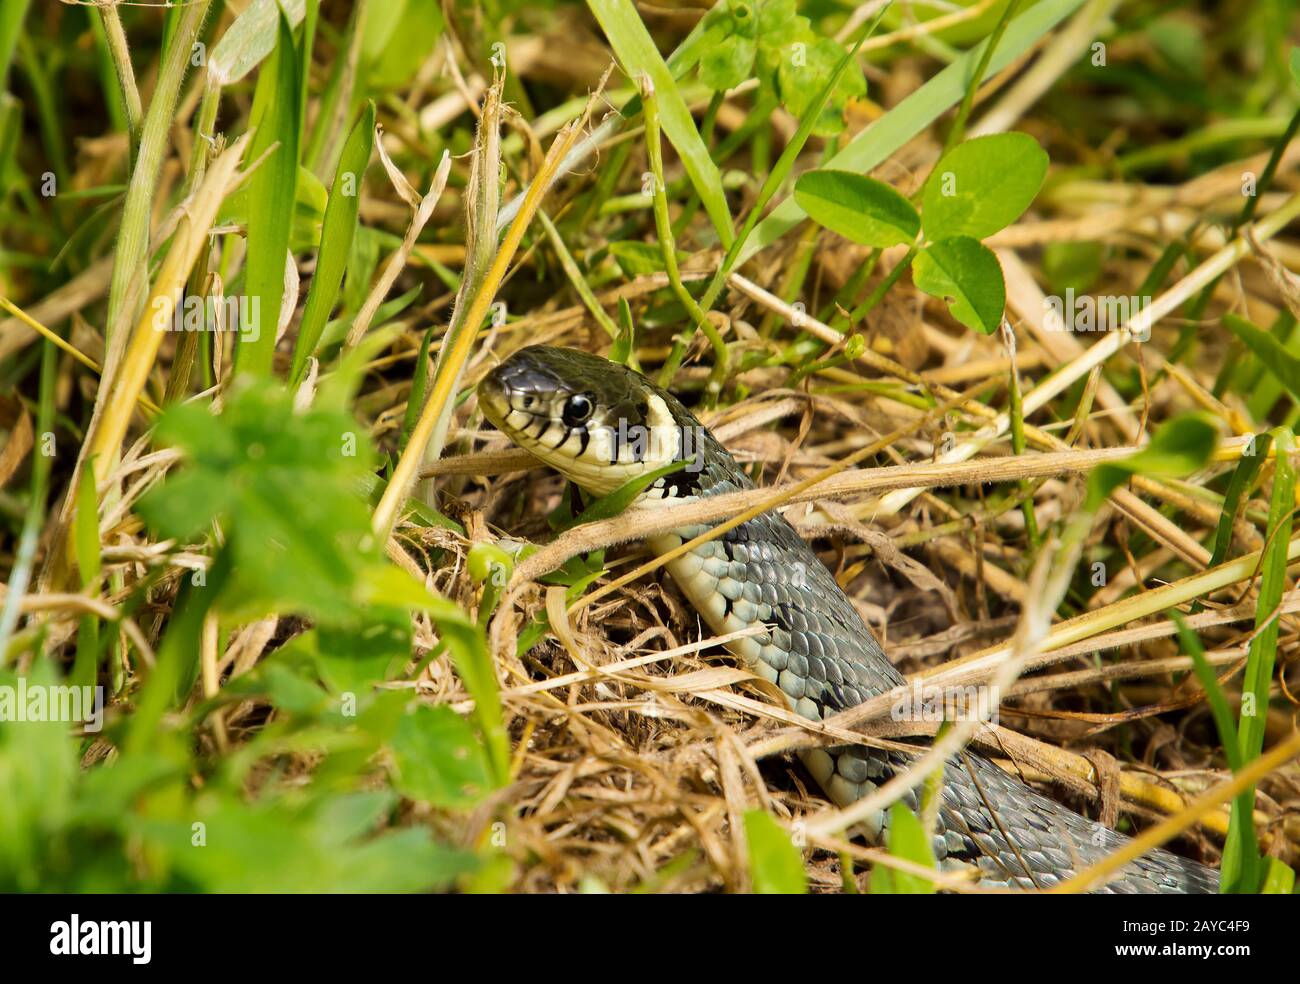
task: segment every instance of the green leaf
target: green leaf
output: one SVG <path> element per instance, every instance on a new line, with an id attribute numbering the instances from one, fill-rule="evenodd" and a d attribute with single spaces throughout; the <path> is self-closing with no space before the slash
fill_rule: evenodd
<path id="1" fill-rule="evenodd" d="M 1294 870 L 1279 859 L 1270 856 L 1267 860 L 1267 867 L 1263 884 L 1260 890 L 1260 894 L 1278 894 L 1289 895 L 1294 893 L 1296 879 Z M 1293 52 L 1293 66 L 1295 65 Z"/>
<path id="2" fill-rule="evenodd" d="M 1030 205 L 1041 187 L 1047 171 L 1048 157 L 1034 138 L 1024 133 L 1010 132 L 977 137 L 959 144 L 936 164 L 925 184 L 922 196 L 922 221 L 928 239 L 937 240 L 958 236 L 987 237 L 1016 221 Z"/>
<path id="3" fill-rule="evenodd" d="M 368 565 L 381 562 L 383 554 L 371 535 L 369 506 L 362 491 L 362 479 L 371 473 L 374 456 L 365 432 L 347 412 L 319 405 L 304 413 L 294 412 L 292 395 L 277 385 L 246 379 L 230 388 L 222 414 L 215 418 L 206 407 L 188 403 L 169 410 L 156 426 L 159 442 L 181 447 L 188 462 L 148 493 L 137 506 L 141 516 L 160 535 L 188 540 L 216 519 L 226 533 L 226 549 L 239 572 L 222 595 L 223 613 L 254 618 L 272 611 L 304 615 L 325 623 L 347 622 L 362 606 L 372 604 L 360 576 Z"/>
<path id="4" fill-rule="evenodd" d="M 445 26 L 439 0 L 385 0 L 379 4 L 371 4 L 366 14 L 364 26 L 363 53 L 366 65 L 361 77 L 371 92 L 399 87 L 409 81 L 436 46 Z"/>
<path id="5" fill-rule="evenodd" d="M 209 74 L 224 87 L 243 78 L 274 49 L 277 35 L 275 27 L 282 9 L 287 15 L 290 23 L 295 26 L 301 22 L 305 14 L 305 0 L 253 0 L 232 22 L 212 49 L 209 59 Z"/>
<path id="6" fill-rule="evenodd" d="M 887 846 L 891 855 L 934 869 L 938 869 L 930 840 L 918 818 L 903 803 L 894 803 L 890 810 L 888 821 Z M 935 894 L 934 881 L 877 863 L 871 871 L 871 894 Z"/>
<path id="7" fill-rule="evenodd" d="M 1294 398 L 1300 401 L 1300 358 L 1293 354 L 1271 333 L 1264 331 L 1245 319 L 1230 313 L 1224 315 L 1223 322 L 1257 357 L 1262 364 L 1276 377 Z"/>
<path id="8" fill-rule="evenodd" d="M 859 244 L 881 248 L 913 242 L 920 229 L 920 216 L 908 200 L 888 185 L 867 176 L 832 170 L 814 170 L 800 176 L 795 187 L 795 199 L 811 218 L 825 227 Z"/>
<path id="9" fill-rule="evenodd" d="M 1156 431 L 1148 445 L 1128 458 L 1098 465 L 1089 476 L 1085 510 L 1094 514 L 1114 490 L 1135 475 L 1162 477 L 1182 477 L 1202 466 L 1209 458 L 1218 442 L 1217 430 L 1209 416 L 1197 413 L 1190 413 L 1173 418 Z"/>
<path id="10" fill-rule="evenodd" d="M 788 833 L 764 810 L 750 810 L 743 816 L 753 888 L 755 894 L 807 894 L 808 888 L 801 853 L 791 842 Z"/>
<path id="11" fill-rule="evenodd" d="M 608 38 L 625 73 L 633 80 L 646 73 L 653 83 L 659 102 L 663 131 L 678 152 L 688 175 L 725 248 L 733 241 L 732 221 L 718 169 L 696 128 L 688 108 L 676 85 L 673 74 L 665 63 L 631 0 L 588 0 L 589 6 Z"/>
<path id="12" fill-rule="evenodd" d="M 954 318 L 966 326 L 990 335 L 999 329 L 1005 306 L 1005 288 L 1001 268 L 996 256 L 978 240 L 964 235 L 931 244 L 918 252 L 913 262 L 913 279 L 917 287 L 929 295 L 946 301 Z"/>
<path id="13" fill-rule="evenodd" d="M 322 625 L 317 628 L 316 664 L 321 678 L 333 693 L 365 693 L 375 686 L 395 677 L 411 656 L 412 632 L 409 617 L 405 612 L 391 608 L 375 608 L 364 621 L 359 619 L 347 627 Z"/>
<path id="14" fill-rule="evenodd" d="M 826 163 L 827 167 L 858 173 L 868 173 L 929 126 L 963 98 L 967 83 L 981 60 L 986 40 L 965 53 L 857 135 L 839 152 Z M 985 69 L 984 80 L 998 73 L 1027 51 L 1058 24 L 1083 5 L 1084 0 L 1040 0 L 1012 20 Z M 737 257 L 738 265 L 780 238 L 806 216 L 792 196 L 783 201 L 758 224 Z"/>
<path id="15" fill-rule="evenodd" d="M 278 321 L 285 284 L 285 273 L 294 208 L 298 159 L 300 78 L 298 60 L 289 23 L 281 16 L 278 22 L 278 40 L 272 60 L 260 70 L 251 118 L 257 130 L 247 155 L 253 161 L 279 143 L 250 178 L 246 289 L 250 299 L 252 325 L 247 328 L 236 353 L 237 370 L 258 375 L 271 374 Z"/>
<path id="16" fill-rule="evenodd" d="M 314 353 L 337 298 L 350 255 L 356 229 L 362 179 L 373 149 L 375 110 L 373 102 L 369 102 L 349 135 L 337 168 L 325 212 L 316 269 L 311 282 L 303 314 L 290 378 L 295 383 L 301 380 L 309 358 Z"/>
<path id="17" fill-rule="evenodd" d="M 411 799 L 446 808 L 465 808 L 475 805 L 492 787 L 491 771 L 483 750 L 471 725 L 448 707 L 417 705 L 410 714 L 403 716 L 391 741 L 395 771 L 392 785 L 403 795 Z"/>
<path id="18" fill-rule="evenodd" d="M 777 72 L 782 102 L 790 112 L 802 121 L 815 107 L 818 111 L 812 127 L 812 133 L 819 136 L 832 136 L 844 130 L 843 110 L 846 101 L 866 95 L 866 82 L 857 64 L 852 64 L 838 78 L 827 101 L 818 108 L 819 92 L 833 78 L 846 50 L 833 39 L 815 36 L 810 30 L 806 36 L 798 39 L 804 46 L 798 59 L 789 50 L 789 41 L 782 42 Z"/>
<path id="19" fill-rule="evenodd" d="M 737 34 L 706 50 L 700 58 L 700 78 L 705 85 L 717 92 L 724 92 L 739 85 L 752 76 L 756 45 L 753 39 Z"/>
<path id="20" fill-rule="evenodd" d="M 76 745 L 68 739 L 68 724 L 60 721 L 30 721 L 18 726 L 7 719 L 0 731 L 0 797 L 5 806 L 0 811 L 0 888 L 32 892 L 49 890 L 47 842 L 66 822 L 71 811 L 80 770 Z M 26 678 L 26 684 L 50 687 L 61 683 L 55 672 L 44 659 L 37 661 Z M 0 684 L 12 695 L 21 679 L 9 670 L 0 670 Z"/>
<path id="21" fill-rule="evenodd" d="M 206 796 L 196 804 L 192 820 L 136 821 L 134 832 L 164 853 L 168 863 L 204 892 L 219 893 L 281 892 L 328 893 L 415 892 L 447 887 L 458 876 L 477 868 L 475 856 L 434 843 L 427 828 L 404 828 L 372 837 L 358 827 L 371 827 L 381 819 L 376 808 L 384 808 L 388 798 L 365 792 L 347 795 L 354 803 L 315 798 L 304 806 L 282 799 L 248 804 L 228 794 Z M 204 842 L 198 850 L 194 843 L 194 819 L 202 824 Z"/>
<path id="22" fill-rule="evenodd" d="M 1300 85 L 1300 47 L 1292 47 L 1289 59 L 1289 63 L 1292 76 L 1297 85 Z"/>

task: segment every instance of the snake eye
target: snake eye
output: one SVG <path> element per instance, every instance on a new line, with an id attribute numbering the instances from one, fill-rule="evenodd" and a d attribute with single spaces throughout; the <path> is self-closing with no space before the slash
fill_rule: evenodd
<path id="1" fill-rule="evenodd" d="M 594 411 L 594 405 L 588 396 L 581 394 L 574 394 L 567 399 L 562 411 L 562 420 L 567 427 L 578 427 L 586 423 L 591 417 Z"/>

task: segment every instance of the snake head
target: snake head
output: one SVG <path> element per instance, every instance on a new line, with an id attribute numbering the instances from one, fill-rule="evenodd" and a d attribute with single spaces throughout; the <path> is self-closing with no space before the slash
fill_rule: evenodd
<path id="1" fill-rule="evenodd" d="M 588 491 L 601 495 L 614 491 L 639 475 L 679 459 L 683 445 L 681 424 L 668 404 L 672 399 L 631 369 L 579 350 L 534 345 L 517 351 L 494 369 L 478 385 L 479 403 L 486 417 L 511 440 Z"/>

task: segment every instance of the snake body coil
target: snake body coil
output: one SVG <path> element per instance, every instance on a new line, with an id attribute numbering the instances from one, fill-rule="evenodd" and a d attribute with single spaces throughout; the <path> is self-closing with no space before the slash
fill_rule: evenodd
<path id="1" fill-rule="evenodd" d="M 519 351 L 490 373 L 478 390 L 485 415 L 514 441 L 589 491 L 604 495 L 649 470 L 680 460 L 684 468 L 657 480 L 637 501 L 644 506 L 753 488 L 753 483 L 716 439 L 675 398 L 628 368 L 577 350 L 535 346 Z M 815 554 L 782 516 L 768 513 L 746 522 L 667 564 L 671 576 L 714 631 L 726 633 L 760 624 L 771 628 L 729 646 L 745 666 L 778 686 L 795 712 L 819 720 L 906 682 L 885 656 L 860 615 Z M 983 883 L 1032 889 L 1049 887 L 1120 848 L 1126 838 L 1041 795 L 978 755 L 968 754 L 947 764 L 934 847 L 940 860 L 976 864 Z M 805 750 L 800 757 L 834 803 L 847 806 L 909 765 L 909 754 L 848 745 Z M 1217 891 L 1217 872 L 1168 852 L 1155 850 L 1128 864 L 1101 891 L 1112 893 L 1211 893 Z M 649 545 L 662 554 L 708 529 L 701 524 L 653 538 Z M 881 838 L 888 815 L 879 811 L 862 825 L 868 838 Z M 914 790 L 902 799 L 914 811 L 918 806 Z"/>

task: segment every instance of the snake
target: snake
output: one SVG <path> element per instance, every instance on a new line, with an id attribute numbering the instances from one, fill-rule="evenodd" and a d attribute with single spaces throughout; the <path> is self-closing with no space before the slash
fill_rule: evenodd
<path id="1" fill-rule="evenodd" d="M 605 496 L 658 472 L 629 504 L 634 508 L 651 508 L 756 488 L 755 483 L 711 432 L 673 395 L 631 368 L 582 350 L 534 344 L 517 350 L 489 371 L 476 388 L 482 414 L 514 443 L 594 497 Z M 745 669 L 774 684 L 790 710 L 816 722 L 907 684 L 829 569 L 783 515 L 768 510 L 667 561 L 665 566 L 678 588 L 714 633 L 733 636 L 746 628 L 754 631 L 725 645 Z M 1129 838 L 1056 802 L 977 753 L 961 753 L 946 764 L 930 839 L 936 859 L 947 870 L 967 870 L 982 887 L 1039 891 L 1059 885 L 1123 847 Z M 846 808 L 907 768 L 926 747 L 924 737 L 906 739 L 918 752 L 855 744 L 800 749 L 802 764 L 834 805 Z M 1111 894 L 1208 894 L 1218 891 L 1218 871 L 1169 851 L 1155 848 L 1126 863 L 1092 892 Z M 655 554 L 667 554 L 714 526 L 704 522 L 646 538 Z M 880 808 L 861 820 L 852 830 L 870 843 L 887 843 L 891 812 Z M 923 796 L 911 788 L 900 800 L 917 813 Z"/>

